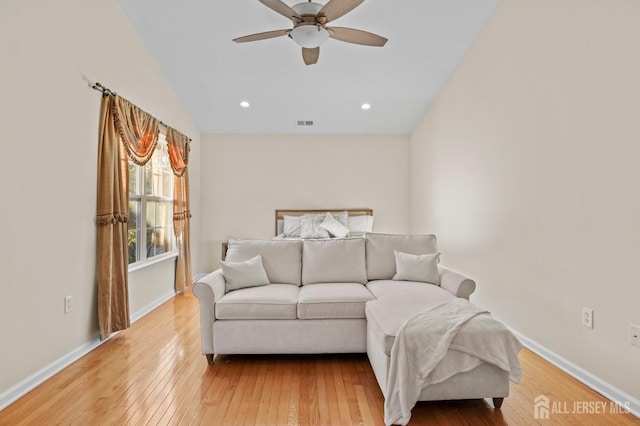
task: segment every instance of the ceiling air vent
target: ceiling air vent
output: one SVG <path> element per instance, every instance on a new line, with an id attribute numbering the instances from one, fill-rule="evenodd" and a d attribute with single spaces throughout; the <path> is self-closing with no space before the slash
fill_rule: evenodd
<path id="1" fill-rule="evenodd" d="M 310 120 L 298 120 L 297 123 L 298 126 L 313 126 L 314 124 L 314 122 Z"/>

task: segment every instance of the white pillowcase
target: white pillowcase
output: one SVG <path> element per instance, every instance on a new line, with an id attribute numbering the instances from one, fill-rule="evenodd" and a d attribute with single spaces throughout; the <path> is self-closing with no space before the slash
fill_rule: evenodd
<path id="1" fill-rule="evenodd" d="M 437 265 L 438 265 L 440 253 L 417 255 L 408 254 L 394 250 L 396 265 L 396 274 L 391 279 L 401 281 L 412 281 L 430 283 L 440 286 L 440 277 Z"/>
<path id="2" fill-rule="evenodd" d="M 301 231 L 301 218 L 298 216 L 294 216 L 284 215 L 284 222 L 283 233 L 285 237 L 300 237 Z"/>
<path id="3" fill-rule="evenodd" d="M 310 214 L 308 215 L 303 215 L 301 218 L 301 227 L 300 238 L 305 239 L 311 239 L 328 238 L 330 237 L 328 231 L 320 227 L 325 218 L 325 214 L 321 214 L 315 215 Z"/>
<path id="4" fill-rule="evenodd" d="M 266 285 L 270 284 L 269 280 L 263 265 L 261 255 L 258 255 L 244 262 L 236 262 L 220 261 L 220 265 L 226 282 L 225 293 L 243 288 Z"/>
<path id="5" fill-rule="evenodd" d="M 365 215 L 361 215 L 357 216 L 348 216 L 348 226 L 352 235 L 364 235 L 362 234 L 373 232 L 373 216 Z"/>
<path id="6" fill-rule="evenodd" d="M 349 233 L 349 228 L 342 223 L 337 219 L 336 219 L 331 213 L 327 212 L 324 219 L 320 226 L 321 228 L 329 232 L 333 236 L 337 238 L 342 238 L 346 237 Z"/>

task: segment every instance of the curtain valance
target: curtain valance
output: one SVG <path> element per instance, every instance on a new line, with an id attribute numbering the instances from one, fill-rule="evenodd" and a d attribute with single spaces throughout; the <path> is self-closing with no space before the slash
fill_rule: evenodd
<path id="1" fill-rule="evenodd" d="M 144 165 L 149 161 L 157 145 L 160 121 L 120 96 L 114 96 L 113 111 L 113 119 L 122 141 L 130 158 L 135 164 Z"/>

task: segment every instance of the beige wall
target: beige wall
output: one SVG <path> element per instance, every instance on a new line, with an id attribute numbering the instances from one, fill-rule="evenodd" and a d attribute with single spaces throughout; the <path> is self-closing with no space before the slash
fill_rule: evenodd
<path id="1" fill-rule="evenodd" d="M 478 279 L 478 291 L 472 298 L 526 336 L 636 398 L 640 399 L 640 349 L 629 345 L 629 323 L 640 324 L 640 284 L 635 274 L 640 256 L 640 168 L 638 164 L 640 156 L 640 58 L 638 51 L 640 36 L 640 1 L 504 0 L 411 136 L 411 203 L 412 231 L 437 233 L 444 262 Z M 594 330 L 581 326 L 582 306 L 594 309 Z"/>
<path id="2" fill-rule="evenodd" d="M 408 157 L 408 136 L 296 135 L 204 135 L 202 146 L 202 252 L 201 264 L 205 270 L 214 270 L 220 257 L 220 243 L 230 238 L 271 238 L 274 234 L 274 209 L 291 208 L 295 209 L 350 208 L 366 207 L 374 209 L 375 220 L 374 229 L 379 232 L 407 232 L 409 228 L 408 199 L 409 162 Z"/>
<path id="3" fill-rule="evenodd" d="M 191 174 L 193 208 L 199 211 L 199 132 L 114 0 L 93 1 L 67 0 L 52 2 L 43 0 L 33 1 L 5 0 L 0 3 L 0 144 L 2 199 L 0 221 L 3 225 L 0 249 L 0 395 L 15 384 L 97 336 L 95 266 L 95 224 L 97 137 L 100 94 L 89 88 L 86 80 L 99 81 L 193 138 Z M 153 269 L 131 274 L 132 313 L 171 291 L 173 275 L 161 281 Z M 64 315 L 63 300 L 66 295 L 73 295 L 73 313 Z M 196 235 L 199 231 L 196 215 L 193 228 Z M 193 249 L 197 259 L 197 243 Z"/>

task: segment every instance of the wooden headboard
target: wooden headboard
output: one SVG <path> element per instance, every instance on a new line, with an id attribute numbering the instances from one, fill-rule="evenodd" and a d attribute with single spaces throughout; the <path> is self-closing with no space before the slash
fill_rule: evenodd
<path id="1" fill-rule="evenodd" d="M 350 217 L 353 216 L 373 216 L 373 210 L 368 208 L 364 208 L 360 209 L 316 209 L 312 210 L 290 209 L 281 209 L 275 210 L 275 236 L 278 232 L 278 220 L 284 220 L 284 215 L 291 216 L 301 216 L 305 214 L 317 214 L 329 212 L 334 213 L 346 211 Z"/>

